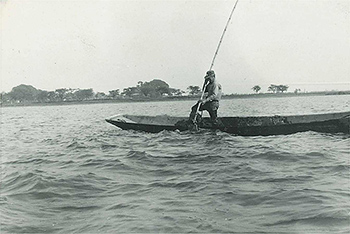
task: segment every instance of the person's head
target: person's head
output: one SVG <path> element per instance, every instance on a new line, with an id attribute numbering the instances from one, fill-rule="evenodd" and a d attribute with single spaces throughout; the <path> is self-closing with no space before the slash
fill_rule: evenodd
<path id="1" fill-rule="evenodd" d="M 209 70 L 209 72 L 208 70 L 205 77 L 204 77 L 206 82 L 209 81 L 210 83 L 214 82 L 215 78 L 215 72 L 213 70 Z"/>

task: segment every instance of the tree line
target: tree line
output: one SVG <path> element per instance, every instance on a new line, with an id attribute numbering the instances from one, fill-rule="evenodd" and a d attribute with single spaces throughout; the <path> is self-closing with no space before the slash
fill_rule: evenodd
<path id="1" fill-rule="evenodd" d="M 148 82 L 139 81 L 137 85 L 135 86 L 125 88 L 121 91 L 118 89 L 108 91 L 108 93 L 100 92 L 95 93 L 92 88 L 86 89 L 81 89 L 61 88 L 54 91 L 49 91 L 37 89 L 31 85 L 22 84 L 13 88 L 9 93 L 3 92 L 1 94 L 1 103 L 13 103 L 36 102 L 42 103 L 49 102 L 81 101 L 98 99 L 103 100 L 103 99 L 148 98 L 158 98 L 166 96 L 181 96 L 187 92 L 180 89 L 172 88 L 164 81 L 159 79 L 155 79 Z M 196 95 L 201 92 L 199 86 L 190 86 L 188 89 L 190 95 Z"/>
<path id="2" fill-rule="evenodd" d="M 95 96 L 93 89 L 81 89 L 61 88 L 54 91 L 49 91 L 37 89 L 31 85 L 22 84 L 15 87 L 8 93 L 4 93 L 6 92 L 1 93 L 1 103 L 11 103 L 34 102 L 50 102 L 71 101 L 75 101 L 75 100 L 79 101 L 91 99 Z"/>
<path id="3" fill-rule="evenodd" d="M 185 92 L 179 89 L 172 88 L 164 81 L 159 79 L 155 79 L 149 82 L 147 82 L 139 81 L 137 85 L 132 87 L 125 88 L 122 90 L 124 91 L 119 94 L 119 90 L 115 90 L 113 91 L 115 95 L 116 96 L 120 95 L 129 97 L 138 96 L 143 97 L 156 98 L 164 96 L 180 96 L 184 94 Z"/>
<path id="4" fill-rule="evenodd" d="M 287 91 L 289 87 L 288 85 L 278 85 L 272 84 L 268 87 L 267 91 L 275 93 L 280 93 L 287 92 Z M 256 86 L 252 87 L 252 90 L 257 93 L 261 90 L 261 87 L 258 85 L 254 85 Z M 297 91 L 295 92 L 299 92 L 300 90 L 301 89 L 296 89 Z"/>
<path id="5" fill-rule="evenodd" d="M 183 96 L 186 92 L 180 89 L 172 88 L 164 81 L 159 79 L 154 79 L 148 82 L 139 81 L 136 86 L 133 86 L 125 88 L 121 91 L 118 89 L 108 91 L 108 93 L 100 92 L 95 93 L 92 88 L 86 89 L 81 89 L 61 88 L 54 91 L 49 91 L 37 89 L 31 85 L 22 84 L 13 88 L 9 93 L 1 92 L 1 103 L 11 103 L 34 102 L 44 103 L 49 102 L 81 101 L 99 99 L 122 99 L 129 98 L 127 99 L 140 98 L 138 99 L 147 98 L 158 98 L 166 96 Z M 268 87 L 268 91 L 275 93 L 282 93 L 288 90 L 288 85 L 276 85 L 272 84 Z M 199 96 L 202 91 L 200 86 L 187 86 L 187 93 L 191 96 Z M 257 93 L 262 89 L 258 84 L 251 88 L 255 92 Z M 297 88 L 295 92 L 299 92 L 301 90 Z"/>

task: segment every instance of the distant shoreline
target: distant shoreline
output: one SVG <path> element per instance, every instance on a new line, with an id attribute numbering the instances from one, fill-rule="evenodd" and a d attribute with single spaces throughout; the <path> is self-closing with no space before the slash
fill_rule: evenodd
<path id="1" fill-rule="evenodd" d="M 12 107 L 35 106 L 45 106 L 68 105 L 74 105 L 95 104 L 99 104 L 122 103 L 145 102 L 155 102 L 162 101 L 160 102 L 173 101 L 181 101 L 192 100 L 197 101 L 200 97 L 198 96 L 167 96 L 169 97 L 151 98 L 140 97 L 128 98 L 106 99 L 96 99 L 77 101 L 78 100 L 70 101 L 48 102 L 32 102 L 10 103 L 0 103 L 0 107 Z M 237 94 L 223 95 L 222 99 L 234 99 L 257 98 L 275 98 L 307 96 L 318 96 L 341 95 L 350 95 L 350 91 L 332 91 L 328 92 L 322 91 L 324 92 L 295 93 L 269 93 L 247 94 Z"/>

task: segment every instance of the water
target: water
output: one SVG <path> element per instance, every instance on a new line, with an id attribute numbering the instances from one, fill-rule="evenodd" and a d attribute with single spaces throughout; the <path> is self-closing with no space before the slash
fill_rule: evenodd
<path id="1" fill-rule="evenodd" d="M 197 133 L 164 132 L 153 134 L 121 130 L 105 122 L 104 118 L 120 113 L 156 115 L 165 114 L 186 117 L 193 102 L 187 101 L 169 102 L 131 103 L 60 106 L 1 108 L 1 184 L 0 209 L 1 233 L 177 233 L 198 232 L 203 233 L 236 232 L 350 233 L 350 146 L 349 135 L 306 132 L 283 136 L 255 137 L 242 137 L 220 132 L 204 131 Z M 296 114 L 350 111 L 350 96 L 320 96 L 316 97 L 275 98 L 223 100 L 219 112 L 221 116 L 237 115 L 241 116 L 256 115 Z"/>

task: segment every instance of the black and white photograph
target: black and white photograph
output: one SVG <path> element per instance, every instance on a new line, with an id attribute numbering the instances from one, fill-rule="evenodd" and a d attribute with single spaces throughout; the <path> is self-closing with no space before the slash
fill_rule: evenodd
<path id="1" fill-rule="evenodd" d="M 243 233 L 350 234 L 350 0 L 0 0 L 0 233 Z"/>

